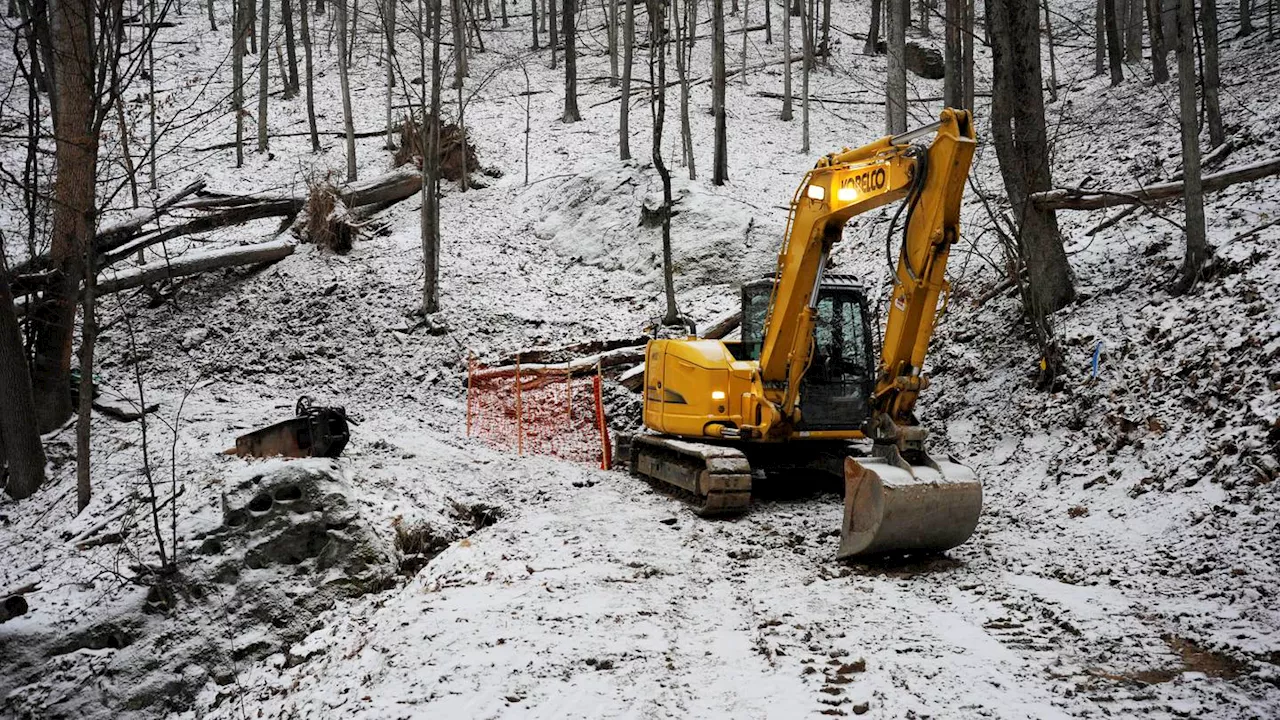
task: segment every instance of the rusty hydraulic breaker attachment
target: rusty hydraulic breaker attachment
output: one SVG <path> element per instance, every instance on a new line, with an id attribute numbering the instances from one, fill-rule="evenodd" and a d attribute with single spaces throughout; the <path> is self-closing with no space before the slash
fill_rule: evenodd
<path id="1" fill-rule="evenodd" d="M 279 456 L 296 458 L 315 457 L 338 457 L 349 440 L 349 425 L 357 424 L 348 417 L 343 407 L 325 407 L 313 406 L 310 396 L 301 396 L 296 405 L 296 417 L 261 428 L 237 437 L 235 447 L 225 453 L 248 457 L 266 457 Z"/>

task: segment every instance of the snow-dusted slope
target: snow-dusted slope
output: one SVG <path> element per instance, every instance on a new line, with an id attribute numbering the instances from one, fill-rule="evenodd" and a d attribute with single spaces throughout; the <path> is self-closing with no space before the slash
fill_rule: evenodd
<path id="1" fill-rule="evenodd" d="M 1063 390 L 1045 394 L 1030 387 L 1036 360 L 1012 296 L 973 303 L 997 282 L 1000 259 L 977 202 L 966 207 L 967 237 L 952 257 L 953 296 L 928 368 L 936 381 L 920 404 L 937 449 L 969 462 L 986 482 L 986 509 L 976 537 L 944 558 L 899 566 L 834 564 L 839 495 L 827 489 L 762 499 L 739 521 L 708 522 L 628 475 L 502 454 L 463 438 L 462 358 L 542 344 L 631 335 L 659 311 L 658 232 L 639 223 L 661 189 L 648 159 L 648 105 L 635 98 L 631 163 L 616 160 L 617 101 L 596 43 L 581 61 L 583 123 L 560 123 L 560 73 L 545 68 L 545 54 L 525 62 L 537 94 L 527 95 L 519 62 L 528 28 L 492 35 L 489 52 L 473 57 L 473 79 L 503 65 L 466 108 L 482 163 L 505 173 L 486 188 L 444 197 L 443 334 L 430 334 L 413 315 L 422 278 L 416 200 L 388 211 L 389 233 L 361 239 L 348 256 L 323 255 L 310 246 L 265 271 L 223 273 L 190 282 L 176 300 L 153 308 L 133 296 L 135 352 L 117 299 L 105 300 L 100 372 L 106 391 L 136 398 L 133 358 L 140 358 L 148 402 L 160 403 L 149 445 L 159 477 L 178 479 L 180 552 L 202 553 L 196 534 L 222 517 L 221 491 L 271 467 L 217 455 L 243 430 L 282 417 L 301 393 L 345 405 L 362 420 L 340 465 L 371 527 L 427 528 L 444 551 L 392 589 L 342 600 L 313 617 L 307 579 L 283 567 L 277 581 L 298 598 L 298 622 L 226 629 L 236 585 L 211 583 L 171 615 L 142 613 L 148 592 L 124 581 L 154 556 L 145 514 L 124 513 L 143 486 L 138 426 L 95 417 L 94 504 L 75 519 L 70 428 L 50 436 L 55 479 L 30 501 L 0 503 L 0 590 L 38 579 L 30 613 L 0 628 L 0 684 L 0 711 L 21 716 L 354 717 L 795 717 L 822 714 L 880 717 L 1271 717 L 1280 713 L 1280 533 L 1276 487 L 1280 368 L 1280 226 L 1236 238 L 1280 213 L 1278 181 L 1242 185 L 1210 197 L 1207 211 L 1221 269 L 1188 297 L 1167 295 L 1182 247 L 1174 224 L 1140 214 L 1092 237 L 1084 235 L 1104 214 L 1061 214 L 1081 299 L 1054 318 L 1070 366 Z M 815 103 L 811 154 L 800 154 L 800 122 L 778 122 L 778 65 L 729 87 L 731 183 L 689 182 L 678 158 L 676 102 L 669 102 L 667 150 L 679 202 L 673 225 L 681 308 L 701 322 L 736 304 L 736 284 L 769 269 L 794 185 L 819 153 L 874 138 L 882 119 L 874 100 L 884 59 L 859 56 L 866 5 L 836 1 L 831 68 L 814 75 L 813 95 L 866 104 Z M 1115 187 L 1176 173 L 1177 142 L 1168 92 L 1135 79 L 1113 90 L 1091 74 L 1088 33 L 1058 26 L 1061 99 L 1051 105 L 1057 182 Z M 304 137 L 278 139 L 235 171 L 230 150 L 190 151 L 230 137 L 227 114 L 179 129 L 161 144 L 188 148 L 160 159 L 165 184 L 204 174 L 216 190 L 297 190 L 307 175 L 344 166 L 339 137 L 311 156 Z M 1275 155 L 1277 45 L 1258 34 L 1224 44 L 1225 102 L 1236 164 Z M 226 43 L 189 16 L 170 32 L 161 84 L 174 106 L 206 111 L 228 88 L 226 67 L 208 87 L 193 81 L 221 62 Z M 878 213 L 851 223 L 836 266 L 880 283 L 887 217 Z M 376 129 L 382 116 L 381 69 L 360 63 L 355 99 L 359 130 Z M 697 85 L 692 114 L 700 178 L 711 165 L 709 94 Z M 319 53 L 322 128 L 339 128 L 332 54 Z M 124 543 L 77 549 L 76 541 L 106 520 L 131 529 Z M 304 129 L 301 100 L 273 103 L 273 132 Z M 377 138 L 361 141 L 360 176 L 378 174 L 390 163 Z M 979 188 L 999 188 L 992 149 L 982 147 L 974 174 Z M 209 237 L 218 244 L 265 239 L 275 229 L 267 223 Z M 524 185 L 524 101 L 534 115 L 528 187 Z M 781 48 L 752 35 L 749 63 L 778 58 Z M 912 81 L 914 97 L 937 97 L 940 82 Z M 915 122 L 927 122 L 937 103 L 913 104 Z M 496 525 L 466 509 L 498 505 Z M 1099 377 L 1091 377 L 1090 358 L 1103 342 Z M 46 661 L 27 652 L 46 644 L 57 652 Z M 1087 20 L 1093 6 L 1061 10 Z M 125 617 L 129 633 L 103 633 Z"/>

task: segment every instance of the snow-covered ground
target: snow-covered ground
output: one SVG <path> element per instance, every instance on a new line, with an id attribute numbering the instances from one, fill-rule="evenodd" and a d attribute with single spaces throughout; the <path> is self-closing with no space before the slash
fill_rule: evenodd
<path id="1" fill-rule="evenodd" d="M 94 417 L 94 504 L 74 517 L 73 428 L 49 436 L 53 480 L 32 499 L 0 504 L 0 591 L 38 580 L 28 614 L 0 625 L 0 713 L 22 717 L 723 717 L 1274 717 L 1280 714 L 1280 504 L 1276 494 L 1280 429 L 1280 226 L 1237 237 L 1280 214 L 1280 181 L 1238 185 L 1208 198 L 1207 215 L 1220 269 L 1188 297 L 1167 294 L 1183 248 L 1175 225 L 1143 213 L 1087 237 L 1104 213 L 1061 213 L 1081 299 L 1054 317 L 1070 366 L 1063 390 L 1046 394 L 1031 387 L 1036 359 L 1014 298 L 1005 293 L 975 304 L 998 280 L 1001 261 L 981 206 L 969 197 L 966 238 L 952 256 L 953 296 L 929 361 L 934 383 L 920 405 L 936 451 L 960 457 L 984 479 L 987 506 L 974 539 L 944 556 L 901 565 L 834 563 L 840 496 L 827 489 L 762 498 L 740 520 L 708 522 L 629 475 L 502 453 L 465 438 L 462 372 L 469 351 L 487 358 L 523 347 L 633 335 L 659 311 L 658 234 L 638 221 L 661 194 L 649 157 L 648 104 L 638 95 L 631 114 L 633 162 L 617 161 L 617 90 L 609 87 L 597 7 L 580 63 L 582 123 L 560 123 L 562 74 L 527 52 L 527 17 L 485 35 L 489 50 L 472 57 L 473 80 L 501 67 L 467 104 L 466 118 L 483 165 L 503 171 L 485 190 L 448 191 L 443 203 L 443 332 L 430 333 L 414 315 L 422 278 L 416 199 L 387 211 L 388 233 L 360 239 L 345 257 L 306 247 L 267 270 L 222 272 L 187 283 L 175 300 L 151 304 L 141 295 L 104 299 L 99 372 L 105 392 L 136 399 L 135 358 L 154 413 L 147 445 L 163 499 L 179 486 L 177 544 L 194 592 L 173 603 L 128 580 L 155 557 L 150 520 L 134 496 L 146 494 L 139 425 Z M 770 269 L 794 185 L 819 153 L 873 139 L 882 124 L 877 99 L 885 60 L 859 55 L 866 3 L 836 0 L 831 65 L 813 76 L 813 96 L 867 104 L 814 103 L 811 153 L 800 154 L 800 121 L 778 122 L 779 65 L 730 83 L 730 184 L 717 189 L 680 166 L 676 94 L 668 94 L 666 155 L 676 177 L 675 256 L 681 309 L 703 323 L 737 303 L 737 284 Z M 310 564 L 252 567 L 236 583 L 212 572 L 237 556 L 207 540 L 227 516 L 222 493 L 277 475 L 280 465 L 219 456 L 246 429 L 285 417 L 300 394 L 345 406 L 362 422 L 333 474 L 374 536 L 420 530 L 430 549 L 386 590 L 333 594 Z M 1051 105 L 1057 184 L 1119 187 L 1178 172 L 1174 88 L 1091 79 L 1090 3 L 1067 3 L 1055 28 L 1061 99 Z M 273 138 L 270 155 L 250 152 L 239 170 L 229 149 L 195 152 L 231 137 L 224 66 L 228 4 L 219 3 L 220 36 L 190 14 L 167 33 L 158 83 L 181 121 L 162 141 L 161 192 L 203 175 L 214 190 L 298 190 L 311 175 L 343 172 L 342 139 L 329 134 L 313 156 L 304 137 Z M 1231 165 L 1274 156 L 1280 46 L 1258 34 L 1222 43 Z M 881 283 L 887 215 L 876 213 L 850 224 L 836 266 Z M 382 69 L 363 61 L 353 82 L 358 130 L 376 130 L 384 117 Z M 333 54 L 317 50 L 321 130 L 341 127 Z M 711 168 L 709 93 L 696 85 L 692 113 L 699 177 Z M 272 132 L 305 130 L 302 100 L 272 101 Z M 276 228 L 269 221 L 200 239 L 213 245 L 266 240 Z M 359 142 L 361 178 L 389 168 L 389 155 L 376 137 Z M 980 189 L 1000 188 L 993 149 L 983 146 L 973 176 Z M 748 64 L 779 58 L 780 47 L 752 34 Z M 938 97 L 941 82 L 912 79 L 912 97 Z M 84 547 L 84 539 L 127 528 L 124 542 Z M 534 118 L 525 186 L 524 102 Z M 937 102 L 913 103 L 914 122 L 928 122 Z M 706 76 L 708 42 L 695 52 L 695 79 Z M 418 48 L 405 35 L 399 59 L 414 65 Z M 12 238 L 14 198 L 5 193 L 5 235 Z M 1090 360 L 1101 341 L 1100 375 L 1091 378 Z M 315 34 L 326 41 L 330 16 L 319 17 Z M 522 62 L 539 94 L 526 95 Z M 129 105 L 140 132 L 145 105 Z"/>

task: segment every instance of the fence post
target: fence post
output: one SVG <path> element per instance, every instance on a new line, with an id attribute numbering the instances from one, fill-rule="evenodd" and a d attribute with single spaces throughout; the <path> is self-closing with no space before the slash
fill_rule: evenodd
<path id="1" fill-rule="evenodd" d="M 520 378 L 520 353 L 517 352 L 515 366 L 515 384 L 517 427 L 517 451 L 518 455 L 523 455 L 523 419 L 521 389 Z"/>
<path id="2" fill-rule="evenodd" d="M 466 410 L 466 435 L 470 437 L 472 432 L 473 412 L 473 379 L 475 364 L 475 359 L 472 353 L 468 351 L 467 401 Z"/>
<path id="3" fill-rule="evenodd" d="M 593 385 L 598 427 L 601 439 L 602 455 L 601 469 L 608 470 L 611 466 L 611 446 L 602 401 L 601 367 L 598 361 L 596 375 L 593 379 Z"/>

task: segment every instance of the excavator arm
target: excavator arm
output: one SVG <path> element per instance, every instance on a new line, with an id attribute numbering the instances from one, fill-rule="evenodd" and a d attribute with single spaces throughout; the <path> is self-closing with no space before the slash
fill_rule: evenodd
<path id="1" fill-rule="evenodd" d="M 746 436 L 785 438 L 799 422 L 799 388 L 813 354 L 817 293 L 828 258 L 851 217 L 905 198 L 906 226 L 898 262 L 872 406 L 871 430 L 878 436 L 899 432 L 894 429 L 914 424 L 911 414 L 916 398 L 928 381 L 919 373 L 932 332 L 938 297 L 948 287 L 944 276 L 949 247 L 957 240 L 960 200 L 976 143 L 969 111 L 945 109 L 937 123 L 903 135 L 886 137 L 860 148 L 824 156 L 806 176 L 793 198 L 786 237 L 778 258 L 777 272 L 768 310 L 759 365 L 763 398 L 759 426 L 744 428 Z M 934 141 L 927 147 L 910 144 L 916 139 L 934 132 Z"/>

